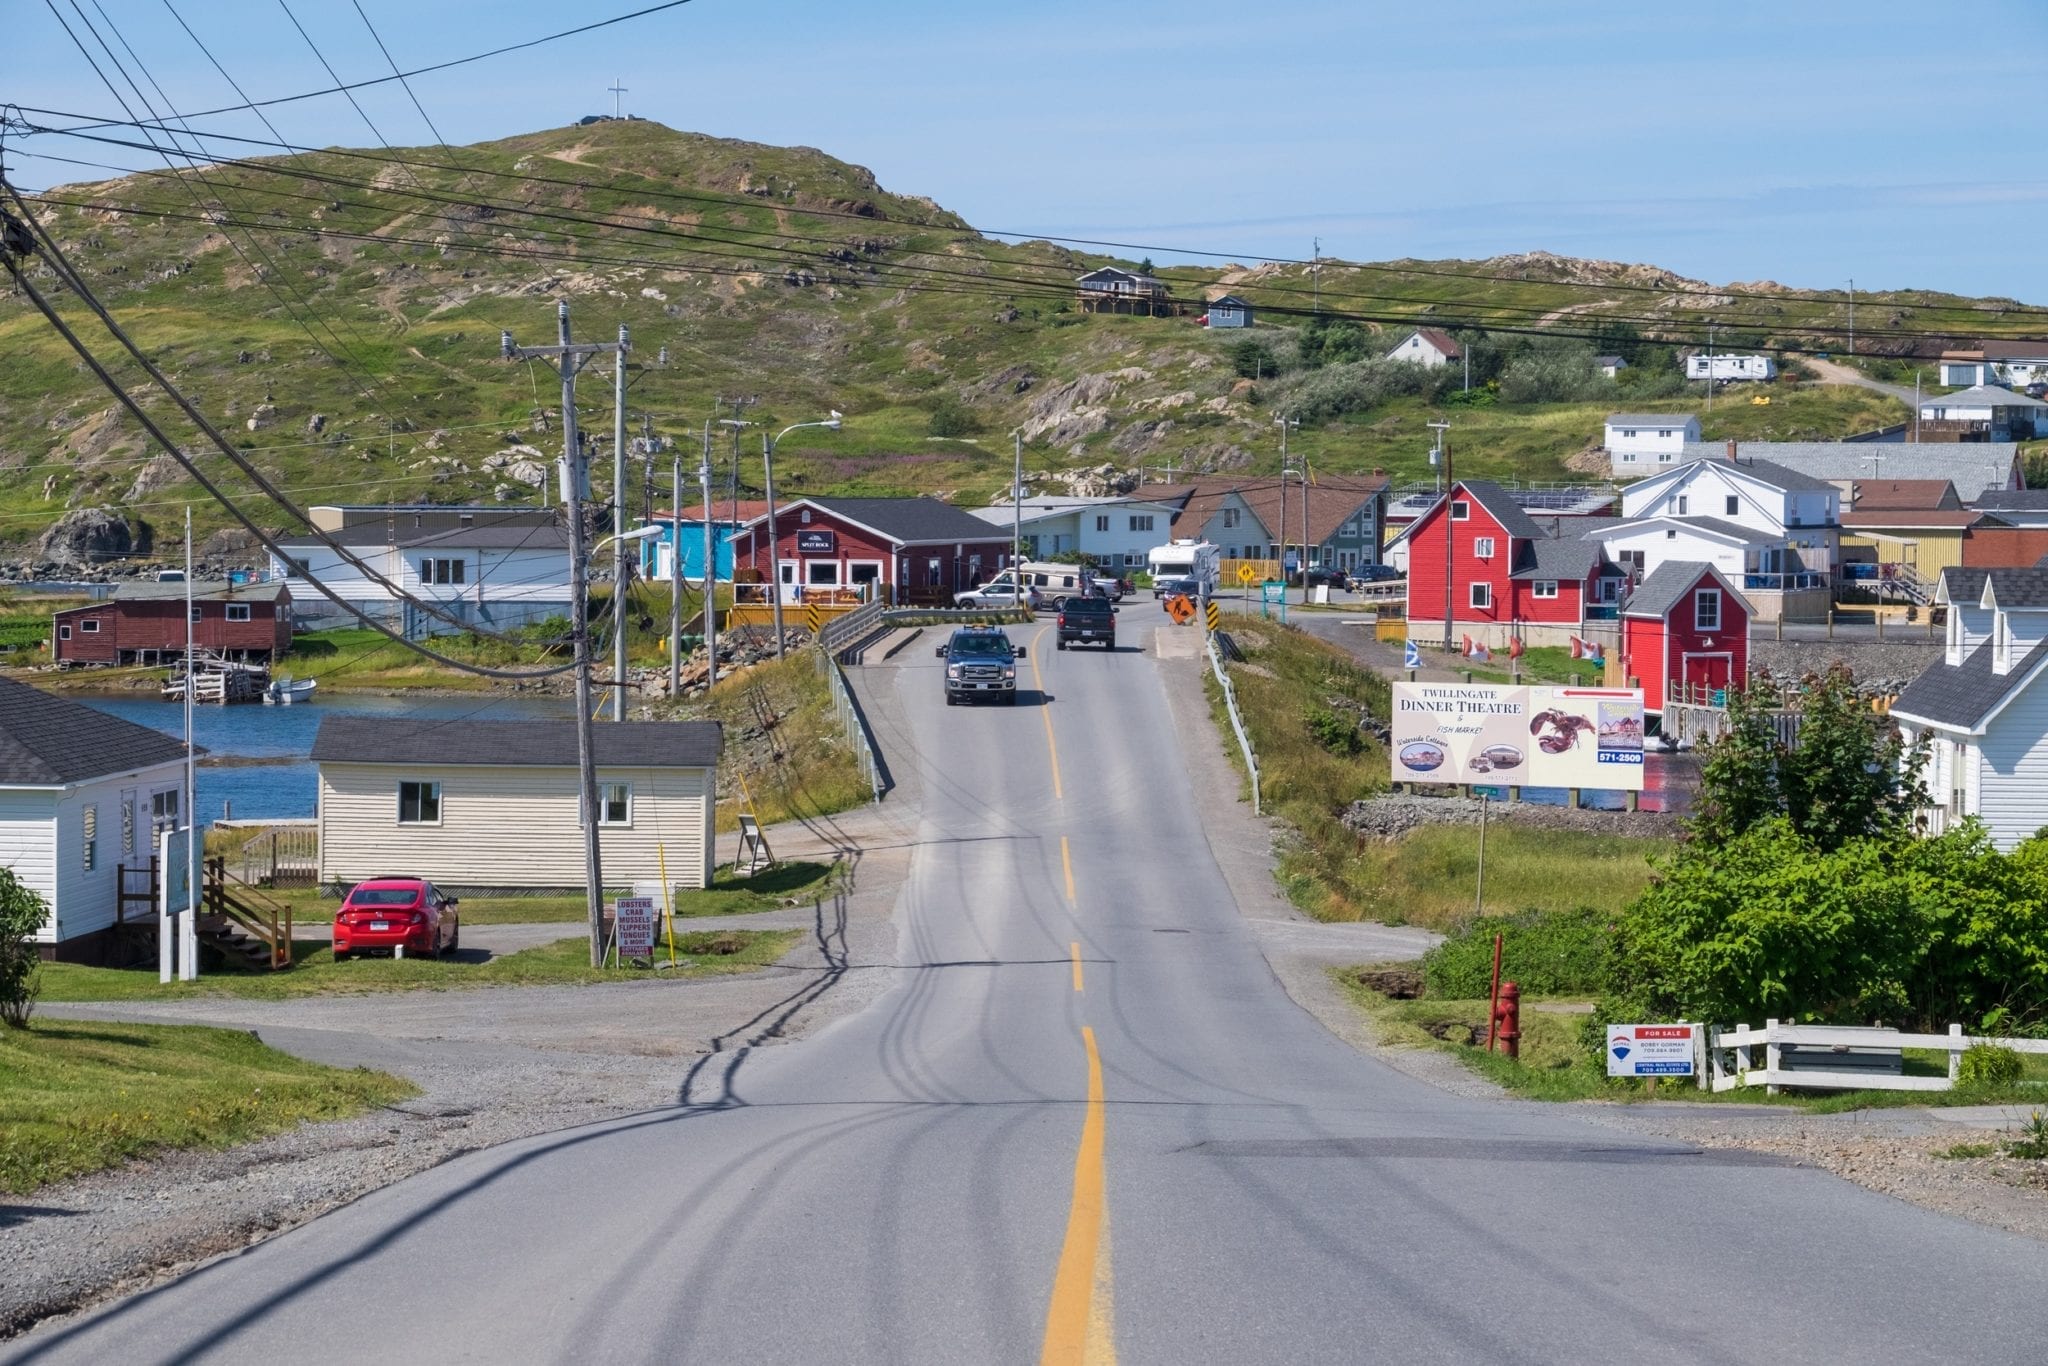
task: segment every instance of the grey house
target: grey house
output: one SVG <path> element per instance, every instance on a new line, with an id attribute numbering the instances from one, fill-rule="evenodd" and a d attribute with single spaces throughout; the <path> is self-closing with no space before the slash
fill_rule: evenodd
<path id="1" fill-rule="evenodd" d="M 1253 310 L 1248 302 L 1234 295 L 1226 295 L 1211 301 L 1208 306 L 1208 326 L 1212 329 L 1233 329 L 1248 328 L 1253 325 Z"/>

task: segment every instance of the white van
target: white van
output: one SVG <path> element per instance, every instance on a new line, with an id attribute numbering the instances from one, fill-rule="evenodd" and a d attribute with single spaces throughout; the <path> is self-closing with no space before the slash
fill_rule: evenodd
<path id="1" fill-rule="evenodd" d="M 1086 595 L 1099 578 L 1092 567 L 1072 564 L 1027 561 L 1002 571 L 978 587 L 955 595 L 956 606 L 983 608 L 1014 606 L 1019 596 L 1019 582 L 1027 600 L 1035 590 L 1037 597 L 1030 605 L 1060 607 L 1068 597 Z M 1106 588 L 1110 581 L 1108 576 L 1101 576 Z"/>

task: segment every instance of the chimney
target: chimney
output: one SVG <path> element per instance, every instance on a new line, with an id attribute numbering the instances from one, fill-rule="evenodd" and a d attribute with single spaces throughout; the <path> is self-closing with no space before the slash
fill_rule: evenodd
<path id="1" fill-rule="evenodd" d="M 1737 463 L 1738 457 L 1737 458 L 1738 444 L 1736 439 L 1730 438 L 1727 443 L 1727 458 L 1730 463 Z"/>

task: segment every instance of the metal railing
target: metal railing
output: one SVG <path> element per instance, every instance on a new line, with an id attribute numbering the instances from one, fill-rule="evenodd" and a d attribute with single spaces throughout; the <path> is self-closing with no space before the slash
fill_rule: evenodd
<path id="1" fill-rule="evenodd" d="M 1262 814 L 1262 799 L 1258 761 L 1236 701 L 1232 684 L 1224 668 L 1217 644 L 1217 633 L 1205 633 L 1205 647 L 1222 694 L 1233 730 L 1240 745 L 1250 781 L 1255 814 Z"/>
<path id="2" fill-rule="evenodd" d="M 1781 573 L 1745 572 L 1743 587 L 1748 590 L 1775 591 L 1797 591 L 1811 589 L 1824 589 L 1830 586 L 1830 574 L 1825 571 L 1797 571 Z"/>
<path id="3" fill-rule="evenodd" d="M 834 654 L 855 643 L 881 626 L 886 604 L 877 599 L 821 625 L 815 641 L 823 649 Z"/>
<path id="4" fill-rule="evenodd" d="M 825 648 L 817 652 L 820 671 L 827 679 L 832 693 L 836 715 L 849 743 L 853 748 L 863 776 L 870 788 L 872 802 L 879 803 L 883 794 L 882 768 L 865 717 L 854 698 L 843 669 L 835 655 Z"/>

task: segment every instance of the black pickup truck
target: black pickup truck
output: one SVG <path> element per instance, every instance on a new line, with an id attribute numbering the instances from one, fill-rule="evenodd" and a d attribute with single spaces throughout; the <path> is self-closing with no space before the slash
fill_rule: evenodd
<path id="1" fill-rule="evenodd" d="M 1025 646 L 1013 646 L 1004 631 L 987 627 L 964 627 L 955 631 L 947 644 L 936 647 L 936 656 L 946 661 L 943 682 L 946 705 L 989 697 L 1016 705 L 1016 660 L 1026 656 Z"/>
<path id="2" fill-rule="evenodd" d="M 1069 597 L 1061 607 L 1057 622 L 1056 649 L 1065 650 L 1070 643 L 1098 643 L 1111 650 L 1115 648 L 1117 610 L 1108 599 L 1096 597 Z"/>

